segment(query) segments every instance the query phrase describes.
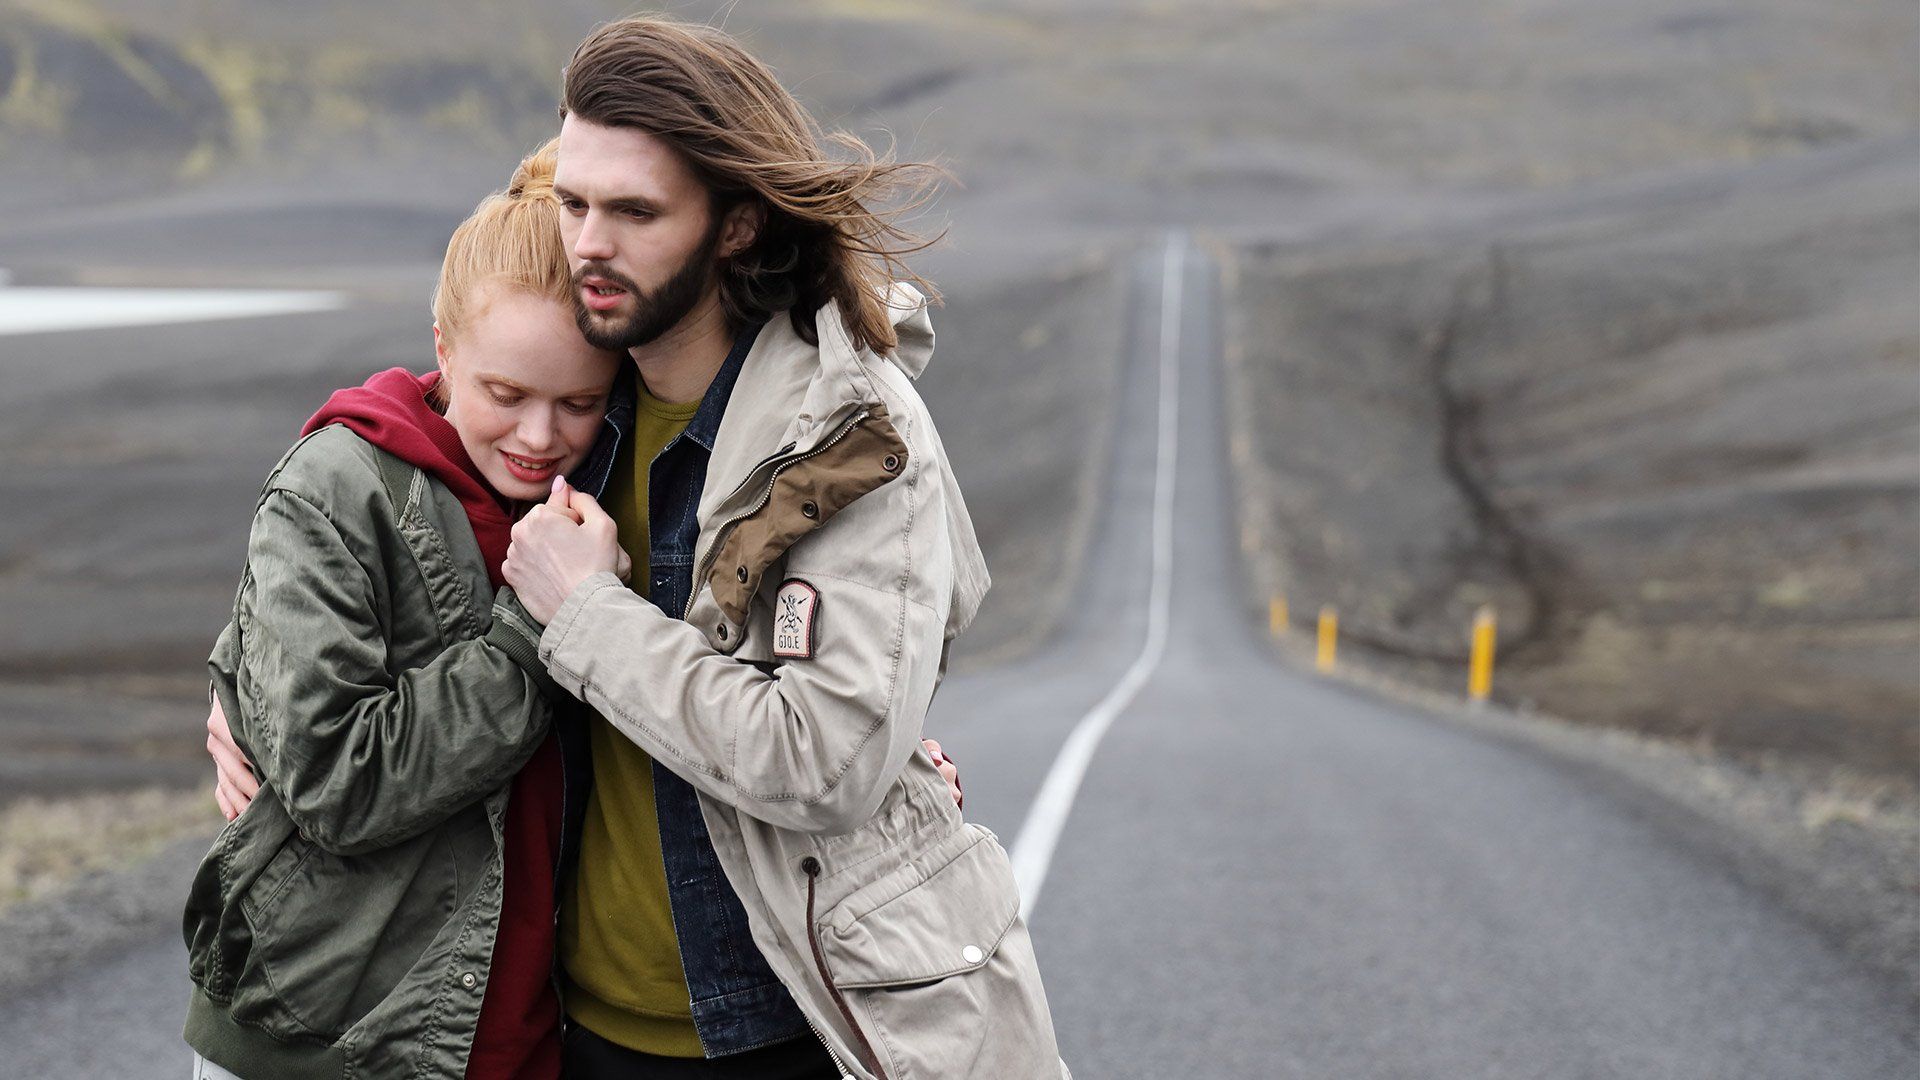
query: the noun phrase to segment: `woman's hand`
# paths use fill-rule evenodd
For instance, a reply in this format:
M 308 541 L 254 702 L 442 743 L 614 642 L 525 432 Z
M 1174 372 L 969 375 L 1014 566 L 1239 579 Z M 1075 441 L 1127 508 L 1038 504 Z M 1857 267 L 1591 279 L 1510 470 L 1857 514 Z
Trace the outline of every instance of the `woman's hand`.
M 950 792 L 957 806 L 963 808 L 964 798 L 959 779 L 957 765 L 946 756 L 938 742 L 931 739 L 922 739 L 923 747 L 949 785 Z
M 617 577 L 624 583 L 631 583 L 632 561 L 625 548 L 621 548 L 618 553 L 618 559 L 614 571 Z M 577 524 L 582 524 L 584 520 L 580 512 L 567 505 L 559 504 L 550 498 L 544 505 Z
M 566 599 L 584 579 L 600 571 L 618 572 L 622 559 L 615 523 L 591 496 L 571 489 L 563 478 L 556 478 L 549 501 L 536 506 L 515 525 L 502 573 L 529 614 L 543 624 L 550 622 Z
M 216 765 L 215 798 L 226 820 L 231 821 L 245 810 L 259 790 L 259 784 L 247 759 L 233 740 L 229 726 L 219 701 L 214 698 L 207 724 L 208 731 L 207 748 Z

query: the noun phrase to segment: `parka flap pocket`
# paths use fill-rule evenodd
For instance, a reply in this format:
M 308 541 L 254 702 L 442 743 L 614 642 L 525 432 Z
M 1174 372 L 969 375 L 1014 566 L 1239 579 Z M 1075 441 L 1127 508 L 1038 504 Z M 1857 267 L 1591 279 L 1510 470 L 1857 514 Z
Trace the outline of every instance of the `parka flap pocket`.
M 1007 854 L 989 831 L 969 823 L 916 859 L 852 893 L 825 915 L 818 930 L 822 953 L 836 985 L 842 989 L 893 986 L 930 982 L 984 966 L 1018 916 L 1019 894 Z
M 741 623 L 767 569 L 801 538 L 813 532 L 860 498 L 904 474 L 910 450 L 880 405 L 871 405 L 826 442 L 775 468 L 758 508 L 734 521 L 722 534 L 712 555 L 706 583 L 726 619 Z

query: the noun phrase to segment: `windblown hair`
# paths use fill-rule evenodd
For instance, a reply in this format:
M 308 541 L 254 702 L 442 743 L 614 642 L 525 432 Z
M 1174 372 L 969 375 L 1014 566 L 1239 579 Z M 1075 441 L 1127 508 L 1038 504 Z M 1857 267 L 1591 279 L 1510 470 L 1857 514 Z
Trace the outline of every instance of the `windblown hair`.
M 938 291 L 903 263 L 903 257 L 931 245 L 902 228 L 897 219 L 929 202 L 944 172 L 934 164 L 898 162 L 847 132 L 826 133 L 766 66 L 721 29 L 650 15 L 630 17 L 599 27 L 578 47 L 565 71 L 562 112 L 603 126 L 639 128 L 676 147 L 707 186 L 717 215 L 748 199 L 763 205 L 766 220 L 751 245 L 725 260 L 720 272 L 720 298 L 729 321 L 738 327 L 788 311 L 798 334 L 817 345 L 814 312 L 829 300 L 837 302 L 853 344 L 884 355 L 898 346 L 886 300 L 892 280 L 909 281 L 934 301 Z M 844 152 L 845 160 L 828 158 L 822 143 Z
M 487 196 L 451 236 L 432 303 L 433 314 L 444 340 L 458 340 L 486 303 L 489 289 L 504 287 L 567 303 L 571 300 L 571 271 L 559 226 L 559 204 L 553 188 L 558 140 L 553 138 L 519 164 L 506 190 Z

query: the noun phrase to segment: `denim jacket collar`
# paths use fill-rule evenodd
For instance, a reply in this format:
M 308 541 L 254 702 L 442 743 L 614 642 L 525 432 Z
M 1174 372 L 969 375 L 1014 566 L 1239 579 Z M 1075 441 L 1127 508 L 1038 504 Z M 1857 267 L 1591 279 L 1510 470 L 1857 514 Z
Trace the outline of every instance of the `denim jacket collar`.
M 623 363 L 613 388 L 599 434 L 587 457 L 568 477 L 569 484 L 575 489 L 598 498 L 603 497 L 621 443 L 626 433 L 632 430 L 637 406 L 636 371 L 632 365 Z
M 633 427 L 638 395 L 638 376 L 633 364 L 623 364 L 612 390 L 600 433 L 587 457 L 568 479 L 571 486 L 596 498 L 603 497 L 622 440 Z M 710 454 L 733 389 L 745 360 L 764 323 L 754 323 L 743 328 L 737 333 L 731 350 L 709 385 L 694 416 L 681 436 L 693 440 Z
M 712 380 L 693 418 L 689 421 L 683 435 L 699 444 L 710 453 L 733 389 L 745 361 L 764 323 L 753 323 L 743 328 L 737 333 L 731 350 Z

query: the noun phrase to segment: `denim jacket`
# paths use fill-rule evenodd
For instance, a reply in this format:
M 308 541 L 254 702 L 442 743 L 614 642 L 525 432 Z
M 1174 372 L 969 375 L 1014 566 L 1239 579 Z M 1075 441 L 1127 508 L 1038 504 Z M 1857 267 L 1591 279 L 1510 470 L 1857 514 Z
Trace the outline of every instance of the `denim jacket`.
M 746 913 L 719 864 L 692 786 L 656 762 L 653 767 L 656 804 L 671 907 L 697 1031 L 708 1057 L 723 1056 L 782 1041 L 808 1031 L 805 1017 L 768 965 L 751 936 Z M 741 333 L 684 430 L 649 465 L 649 598 L 663 613 L 680 618 L 690 598 L 699 525 L 697 511 L 712 448 L 734 385 L 759 328 L 756 324 Z M 609 405 L 603 434 L 570 481 L 579 490 L 600 497 L 608 484 L 620 442 L 632 433 L 636 404 L 635 375 L 630 366 L 622 372 Z M 567 833 L 562 852 L 576 851 L 591 773 L 586 739 L 575 723 L 561 729 L 567 777 Z

